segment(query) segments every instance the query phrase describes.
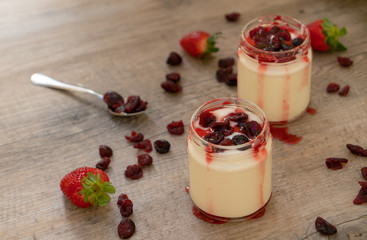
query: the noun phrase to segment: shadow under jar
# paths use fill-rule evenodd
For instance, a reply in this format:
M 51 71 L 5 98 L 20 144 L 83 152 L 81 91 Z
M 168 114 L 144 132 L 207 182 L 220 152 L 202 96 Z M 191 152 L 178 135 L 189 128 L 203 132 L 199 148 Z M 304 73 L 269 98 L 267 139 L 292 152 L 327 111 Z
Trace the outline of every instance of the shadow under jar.
M 310 45 L 310 39 L 309 32 L 306 26 L 297 20 L 290 17 L 273 15 L 258 18 L 251 21 L 242 29 L 240 43 L 238 51 L 238 97 L 256 103 L 265 113 L 269 122 L 274 123 L 282 124 L 298 119 L 306 110 L 310 102 L 311 79 L 312 51 Z
M 265 207 L 271 196 L 272 156 L 272 140 L 269 128 L 269 124 L 262 110 L 252 103 L 245 100 L 234 98 L 221 98 L 206 103 L 197 109 L 191 119 L 187 143 L 189 163 L 190 197 L 197 208 L 208 217 L 215 220 L 236 221 L 243 220 Z

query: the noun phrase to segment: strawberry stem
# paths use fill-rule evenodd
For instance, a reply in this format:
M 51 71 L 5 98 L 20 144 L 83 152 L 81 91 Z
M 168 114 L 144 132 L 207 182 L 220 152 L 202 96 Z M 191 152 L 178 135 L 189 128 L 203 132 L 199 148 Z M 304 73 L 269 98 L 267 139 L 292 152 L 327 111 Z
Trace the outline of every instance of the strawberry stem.
M 208 37 L 207 42 L 206 48 L 205 52 L 201 53 L 199 56 L 199 58 L 202 58 L 204 62 L 205 64 L 208 57 L 209 57 L 211 53 L 214 53 L 220 51 L 218 50 L 220 49 L 215 46 L 216 42 L 217 39 L 221 37 L 221 32 L 218 32 Z
M 324 18 L 322 24 L 321 22 L 322 29 L 323 27 L 323 32 L 325 35 L 325 41 L 328 45 L 332 51 L 335 50 L 343 51 L 347 50 L 347 49 L 343 44 L 338 41 L 338 38 L 346 35 L 347 32 L 345 27 L 344 27 L 340 29 L 331 22 L 326 18 Z

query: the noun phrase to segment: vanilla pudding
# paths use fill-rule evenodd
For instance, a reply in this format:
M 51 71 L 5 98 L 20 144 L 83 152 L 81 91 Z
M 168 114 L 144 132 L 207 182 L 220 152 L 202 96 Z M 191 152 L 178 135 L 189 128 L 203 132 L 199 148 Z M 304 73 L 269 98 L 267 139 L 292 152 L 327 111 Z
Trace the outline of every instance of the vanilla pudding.
M 190 131 L 187 143 L 189 162 L 190 188 L 190 196 L 195 205 L 202 211 L 214 218 L 219 217 L 238 220 L 254 213 L 263 207 L 269 201 L 271 194 L 272 150 L 271 151 L 272 141 L 269 129 L 269 125 L 262 111 L 255 105 L 247 101 L 236 99 L 227 98 L 215 100 L 203 105 L 194 113 L 190 126 Z
M 285 123 L 293 120 L 300 116 L 306 110 L 310 100 L 311 78 L 312 52 L 310 46 L 309 33 L 307 27 L 296 20 L 288 17 L 272 16 L 267 16 L 252 21 L 243 28 L 241 37 L 241 41 L 238 52 L 238 97 L 253 102 L 259 106 L 265 113 L 269 122 L 276 123 Z

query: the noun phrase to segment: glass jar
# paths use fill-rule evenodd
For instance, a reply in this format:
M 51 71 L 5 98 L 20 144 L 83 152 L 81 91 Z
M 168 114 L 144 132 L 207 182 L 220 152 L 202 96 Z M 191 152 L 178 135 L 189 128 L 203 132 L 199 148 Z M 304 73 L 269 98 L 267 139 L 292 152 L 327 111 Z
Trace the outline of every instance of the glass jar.
M 311 79 L 312 51 L 310 45 L 310 35 L 307 27 L 297 20 L 290 17 L 273 15 L 258 18 L 251 21 L 242 29 L 240 43 L 238 51 L 238 98 L 246 99 L 258 105 L 265 113 L 270 123 L 286 123 L 294 120 L 301 116 L 306 110 L 309 104 L 310 99 Z M 279 37 L 279 29 L 284 32 L 286 29 L 290 35 Z M 293 42 L 295 38 L 302 38 L 302 42 Z M 262 32 L 256 31 L 262 27 Z
M 189 172 L 190 184 L 189 193 L 192 200 L 195 205 L 201 212 L 211 219 L 231 221 L 242 220 L 253 214 L 259 210 L 265 210 L 265 206 L 269 200 L 271 195 L 272 157 L 272 140 L 269 128 L 269 124 L 262 110 L 252 103 L 248 101 L 235 98 L 221 98 L 206 103 L 197 109 L 194 113 L 191 119 L 187 143 L 189 163 Z M 225 121 L 227 114 L 238 112 L 243 112 L 248 115 L 247 124 L 256 121 L 260 127 L 257 134 L 258 135 L 251 138 L 248 142 L 238 145 L 225 146 L 220 143 L 215 144 L 208 141 L 205 136 L 211 127 L 204 128 L 199 124 L 202 112 L 212 112 L 216 117 L 216 122 Z M 233 136 L 237 135 L 240 123 L 230 121 L 230 126 L 235 131 L 230 135 L 227 134 L 227 138 L 234 140 Z

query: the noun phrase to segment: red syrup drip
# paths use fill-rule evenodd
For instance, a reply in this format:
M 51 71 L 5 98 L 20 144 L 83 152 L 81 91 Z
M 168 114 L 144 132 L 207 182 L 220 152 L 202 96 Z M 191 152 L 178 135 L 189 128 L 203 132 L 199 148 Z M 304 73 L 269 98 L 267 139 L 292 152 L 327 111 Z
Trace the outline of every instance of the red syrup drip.
M 258 80 L 258 90 L 257 88 L 258 94 L 257 105 L 261 108 L 263 108 L 264 89 L 264 82 L 265 74 L 267 67 L 265 64 L 259 64 L 258 73 L 259 71 Z
M 263 188 L 265 176 L 266 166 L 267 155 L 267 151 L 265 147 L 262 147 L 261 150 L 259 148 L 255 149 L 254 154 L 255 160 L 259 162 L 259 172 L 260 176 L 259 195 L 259 200 L 261 205 L 264 205 L 263 192 L 264 191 Z
M 282 111 L 282 117 L 283 121 L 287 121 L 288 120 L 289 112 L 289 101 L 290 89 L 289 91 L 290 85 L 290 76 L 288 72 L 288 68 L 286 68 L 286 73 L 285 80 L 286 80 L 284 89 L 283 90 L 283 94 Z
M 308 107 L 306 110 L 308 114 L 309 113 L 311 115 L 315 115 L 317 112 L 317 110 L 313 108 Z
M 186 193 L 188 193 L 189 195 L 190 190 L 190 186 L 186 186 L 185 189 Z
M 302 89 L 306 86 L 307 86 L 309 79 L 309 66 L 310 62 L 308 57 L 306 54 L 303 58 L 303 61 L 308 65 L 305 68 L 304 72 L 303 81 L 302 80 L 300 89 Z M 307 52 L 306 53 L 307 55 Z
M 299 136 L 291 134 L 288 133 L 288 128 L 286 127 L 276 127 L 271 125 L 270 128 L 271 133 L 274 139 L 276 139 L 283 142 L 291 145 L 296 144 L 302 140 L 302 136 Z

